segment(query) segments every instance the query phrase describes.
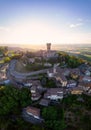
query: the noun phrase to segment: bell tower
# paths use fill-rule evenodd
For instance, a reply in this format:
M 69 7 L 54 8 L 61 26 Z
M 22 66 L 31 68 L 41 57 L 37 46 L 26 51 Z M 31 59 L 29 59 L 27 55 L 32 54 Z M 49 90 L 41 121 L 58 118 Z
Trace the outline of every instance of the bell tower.
M 51 49 L 51 43 L 47 43 L 47 51 L 49 52 Z

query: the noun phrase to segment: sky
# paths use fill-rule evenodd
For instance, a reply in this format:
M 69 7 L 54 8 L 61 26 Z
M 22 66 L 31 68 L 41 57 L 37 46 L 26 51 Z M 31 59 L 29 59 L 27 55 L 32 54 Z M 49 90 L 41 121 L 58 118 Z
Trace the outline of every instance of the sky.
M 91 0 L 0 0 L 0 43 L 21 44 L 44 44 L 48 42 L 54 43 L 57 44 L 62 44 L 73 43 L 71 44 L 78 43 L 91 43 Z

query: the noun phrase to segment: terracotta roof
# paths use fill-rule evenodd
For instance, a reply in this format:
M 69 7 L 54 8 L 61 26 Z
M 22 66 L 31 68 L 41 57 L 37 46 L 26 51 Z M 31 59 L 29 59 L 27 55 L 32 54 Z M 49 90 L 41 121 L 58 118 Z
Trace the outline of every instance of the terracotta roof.
M 80 82 L 85 82 L 83 83 L 91 82 L 91 77 L 89 76 L 80 76 L 79 81 Z
M 74 91 L 79 91 L 77 90 L 82 91 L 83 91 L 82 87 L 75 87 L 71 89 Z
M 91 82 L 82 82 L 78 84 L 79 86 L 86 87 L 91 87 Z
M 40 115 L 40 109 L 33 107 L 28 106 L 26 109 L 26 113 L 27 112 L 39 117 Z

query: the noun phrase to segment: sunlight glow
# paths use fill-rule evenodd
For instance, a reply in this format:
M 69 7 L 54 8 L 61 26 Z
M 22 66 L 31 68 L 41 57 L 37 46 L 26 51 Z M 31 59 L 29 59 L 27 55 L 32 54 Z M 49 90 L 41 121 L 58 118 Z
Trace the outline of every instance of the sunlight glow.
M 27 43 L 32 44 L 34 43 L 35 44 L 50 42 L 55 43 L 81 43 L 79 42 L 83 43 L 88 42 L 88 44 L 91 40 L 91 35 L 90 33 L 88 34 L 72 32 L 71 28 L 69 27 L 66 29 L 62 27 L 58 28 L 57 26 L 55 27 L 54 28 L 53 24 L 48 24 L 46 21 L 45 23 L 37 20 L 33 21 L 28 20 L 26 21 L 21 22 L 23 21 L 21 21 L 17 23 L 15 23 L 11 26 L 7 27 L 0 27 L 0 33 L 1 39 L 0 37 L 0 42 L 7 43 L 5 42 L 10 43 L 12 43 L 27 44 Z

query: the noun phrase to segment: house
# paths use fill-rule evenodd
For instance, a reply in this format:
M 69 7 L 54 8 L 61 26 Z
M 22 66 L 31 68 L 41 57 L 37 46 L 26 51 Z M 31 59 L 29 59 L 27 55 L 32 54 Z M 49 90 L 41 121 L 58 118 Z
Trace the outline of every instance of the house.
M 9 52 L 8 55 L 10 57 L 12 57 L 13 53 L 11 52 Z
M 72 69 L 70 75 L 73 79 L 77 79 L 80 75 L 80 71 L 77 67 L 76 69 Z
M 85 70 L 87 70 L 89 66 L 86 64 L 81 64 L 79 67 L 79 68 L 81 71 L 82 72 Z
M 11 80 L 7 79 L 4 81 L 4 85 L 5 83 L 6 85 L 10 83 L 10 81 Z
M 67 87 L 76 87 L 77 83 L 75 80 L 69 80 L 67 84 Z
M 23 81 L 24 83 L 24 87 L 32 87 L 32 80 L 25 80 Z
M 77 95 L 81 95 L 83 93 L 83 89 L 80 87 L 75 87 L 71 89 L 71 94 Z
M 34 86 L 34 85 L 30 88 L 31 94 L 31 99 L 32 101 L 36 101 L 36 100 L 40 99 L 41 95 L 38 90 L 37 86 Z
M 36 55 L 35 60 L 37 60 L 41 61 L 42 59 L 42 57 L 40 55 L 39 57 L 37 56 Z
M 56 51 L 55 50 L 51 50 L 46 52 L 46 57 L 49 58 L 53 58 L 58 57 L 58 55 Z
M 6 73 L 0 73 L 0 82 L 2 80 L 6 80 L 7 78 Z
M 90 76 L 90 74 L 91 68 L 90 70 L 91 67 L 90 66 L 86 64 L 83 64 L 79 66 L 80 71 L 84 74 L 88 76 Z
M 47 67 L 52 67 L 52 64 L 48 63 L 44 63 L 44 66 Z
M 0 52 L 0 57 L 3 57 L 4 56 L 3 53 Z
M 34 93 L 32 93 L 31 98 L 32 101 L 35 101 L 40 99 L 41 97 L 40 93 L 37 91 Z
M 35 58 L 28 58 L 28 62 L 30 63 L 34 63 L 35 62 Z
M 4 67 L 2 67 L 0 71 L 4 73 L 6 72 L 6 68 Z
M 28 63 L 28 58 L 24 53 L 21 58 L 21 60 L 24 66 Z
M 24 87 L 31 87 L 32 85 L 32 83 L 24 83 Z
M 63 89 L 61 88 L 49 88 L 45 94 L 44 95 L 45 100 L 46 99 L 55 100 L 63 99 Z
M 82 79 L 82 81 L 87 82 L 91 82 L 91 77 L 89 76 L 84 76 Z
M 84 71 L 84 73 L 86 76 L 90 76 L 91 74 L 89 70 L 85 70 L 87 71 Z
M 41 96 L 41 94 L 39 92 L 39 88 L 41 88 L 41 85 L 39 80 L 35 80 L 37 81 L 32 81 L 32 87 L 30 88 L 31 94 L 31 98 L 33 101 L 38 100 Z
M 91 94 L 91 87 L 88 91 L 88 94 Z
M 65 68 L 64 70 L 63 68 L 63 72 L 64 76 L 69 76 L 70 74 L 70 69 Z
M 50 100 L 46 99 L 42 98 L 44 99 L 41 99 L 39 105 L 46 106 L 48 106 L 50 102 Z
M 48 68 L 47 75 L 49 78 L 53 78 L 54 77 L 54 73 L 53 68 L 49 69 Z
M 6 64 L 2 66 L 0 71 L 4 73 L 5 73 L 9 65 L 10 64 Z
M 91 83 L 83 82 L 82 82 L 78 84 L 79 87 L 83 87 L 81 88 L 85 91 L 88 91 L 91 87 Z
M 26 109 L 26 113 L 31 116 L 37 119 L 40 119 L 40 109 L 34 107 L 28 106 Z
M 62 73 L 62 69 L 59 67 L 56 66 L 56 65 L 52 68 L 48 69 L 47 74 L 49 78 L 53 78 L 55 74 L 60 73 Z
M 67 81 L 66 77 L 62 74 L 57 73 L 54 75 L 54 79 L 55 78 L 57 82 L 58 80 L 61 84 L 63 88 L 64 87 L 67 85 Z

